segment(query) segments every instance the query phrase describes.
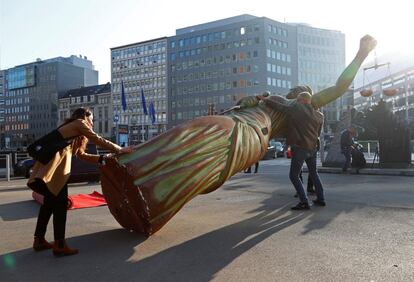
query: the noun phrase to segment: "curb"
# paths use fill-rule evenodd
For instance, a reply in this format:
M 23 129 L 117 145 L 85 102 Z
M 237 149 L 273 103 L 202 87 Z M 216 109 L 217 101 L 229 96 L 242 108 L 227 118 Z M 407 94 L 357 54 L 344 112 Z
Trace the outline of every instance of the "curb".
M 372 175 L 376 175 L 397 176 L 405 176 L 414 177 L 414 169 L 390 169 L 372 168 L 368 168 L 358 169 L 352 168 L 348 170 L 348 174 Z M 317 169 L 319 173 L 324 173 L 343 174 L 341 168 L 325 167 L 318 167 Z M 307 168 L 304 168 L 303 172 L 307 172 Z

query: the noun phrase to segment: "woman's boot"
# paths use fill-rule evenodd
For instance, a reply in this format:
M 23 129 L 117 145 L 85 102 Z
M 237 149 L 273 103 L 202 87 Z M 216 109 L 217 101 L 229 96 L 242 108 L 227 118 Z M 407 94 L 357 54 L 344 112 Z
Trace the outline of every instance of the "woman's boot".
M 40 237 L 36 236 L 35 235 L 33 245 L 33 249 L 36 251 L 40 251 L 53 248 L 53 244 L 52 244 L 47 241 L 46 241 L 44 237 Z
M 79 251 L 76 249 L 69 248 L 69 246 L 67 245 L 65 240 L 57 240 L 54 245 L 53 248 L 53 254 L 56 256 L 68 256 L 77 254 Z

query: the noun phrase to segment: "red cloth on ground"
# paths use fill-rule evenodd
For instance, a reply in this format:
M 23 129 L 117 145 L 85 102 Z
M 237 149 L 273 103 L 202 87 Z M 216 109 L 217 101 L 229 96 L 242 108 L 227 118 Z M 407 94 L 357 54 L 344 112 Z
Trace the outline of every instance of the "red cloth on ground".
M 76 209 L 94 207 L 105 205 L 107 204 L 106 200 L 102 194 L 96 191 L 95 191 L 90 194 L 84 194 L 72 195 L 68 196 L 68 209 Z M 43 204 L 43 195 L 40 194 L 32 191 L 32 195 L 33 199 L 37 201 L 38 203 Z
M 77 209 L 82 208 L 95 207 L 104 205 L 108 205 L 104 197 L 100 192 L 94 191 L 93 193 L 89 194 L 84 194 L 72 195 L 68 197 L 69 199 L 72 203 L 73 204 L 67 208 L 69 209 Z

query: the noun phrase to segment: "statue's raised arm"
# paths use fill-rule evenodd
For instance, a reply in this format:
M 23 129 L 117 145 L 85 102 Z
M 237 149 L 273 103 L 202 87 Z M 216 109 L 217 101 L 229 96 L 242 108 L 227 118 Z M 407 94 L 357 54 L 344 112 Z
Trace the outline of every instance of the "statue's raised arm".
M 315 108 L 319 108 L 331 102 L 343 95 L 348 89 L 355 77 L 359 69 L 363 62 L 369 54 L 376 46 L 377 42 L 374 38 L 369 35 L 365 35 L 360 41 L 360 46 L 358 51 L 355 57 L 352 62 L 348 65 L 339 77 L 335 85 L 331 87 L 325 89 L 313 95 L 312 100 L 312 104 Z

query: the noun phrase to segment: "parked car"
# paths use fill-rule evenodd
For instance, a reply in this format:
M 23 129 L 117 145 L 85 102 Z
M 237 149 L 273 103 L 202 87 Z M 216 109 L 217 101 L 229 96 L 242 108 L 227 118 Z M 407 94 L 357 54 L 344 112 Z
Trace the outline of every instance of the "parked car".
M 100 173 L 97 164 L 89 163 L 81 160 L 74 156 L 72 157 L 71 174 L 69 178 L 68 183 L 89 182 L 98 182 L 100 179 Z M 90 154 L 98 154 L 96 145 L 89 143 L 87 145 L 86 152 Z
M 284 157 L 284 150 L 283 145 L 282 143 L 277 141 L 271 140 L 269 143 L 268 149 L 263 159 L 274 159 L 278 157 Z
M 74 156 L 72 157 L 71 174 L 69 178 L 68 183 L 86 182 L 98 182 L 100 179 L 100 173 L 97 164 L 94 164 L 83 161 Z M 14 176 L 23 176 L 29 179 L 31 171 L 34 164 L 34 160 L 30 158 L 29 159 L 25 159 L 18 162 L 16 164 L 14 167 Z M 97 154 L 97 150 L 96 145 L 92 144 L 88 144 L 87 147 L 86 152 L 90 154 Z
M 34 163 L 34 160 L 30 158 L 28 159 L 24 159 L 19 161 L 15 164 L 13 168 L 14 176 L 22 176 L 28 178 L 30 177 L 31 169 Z

